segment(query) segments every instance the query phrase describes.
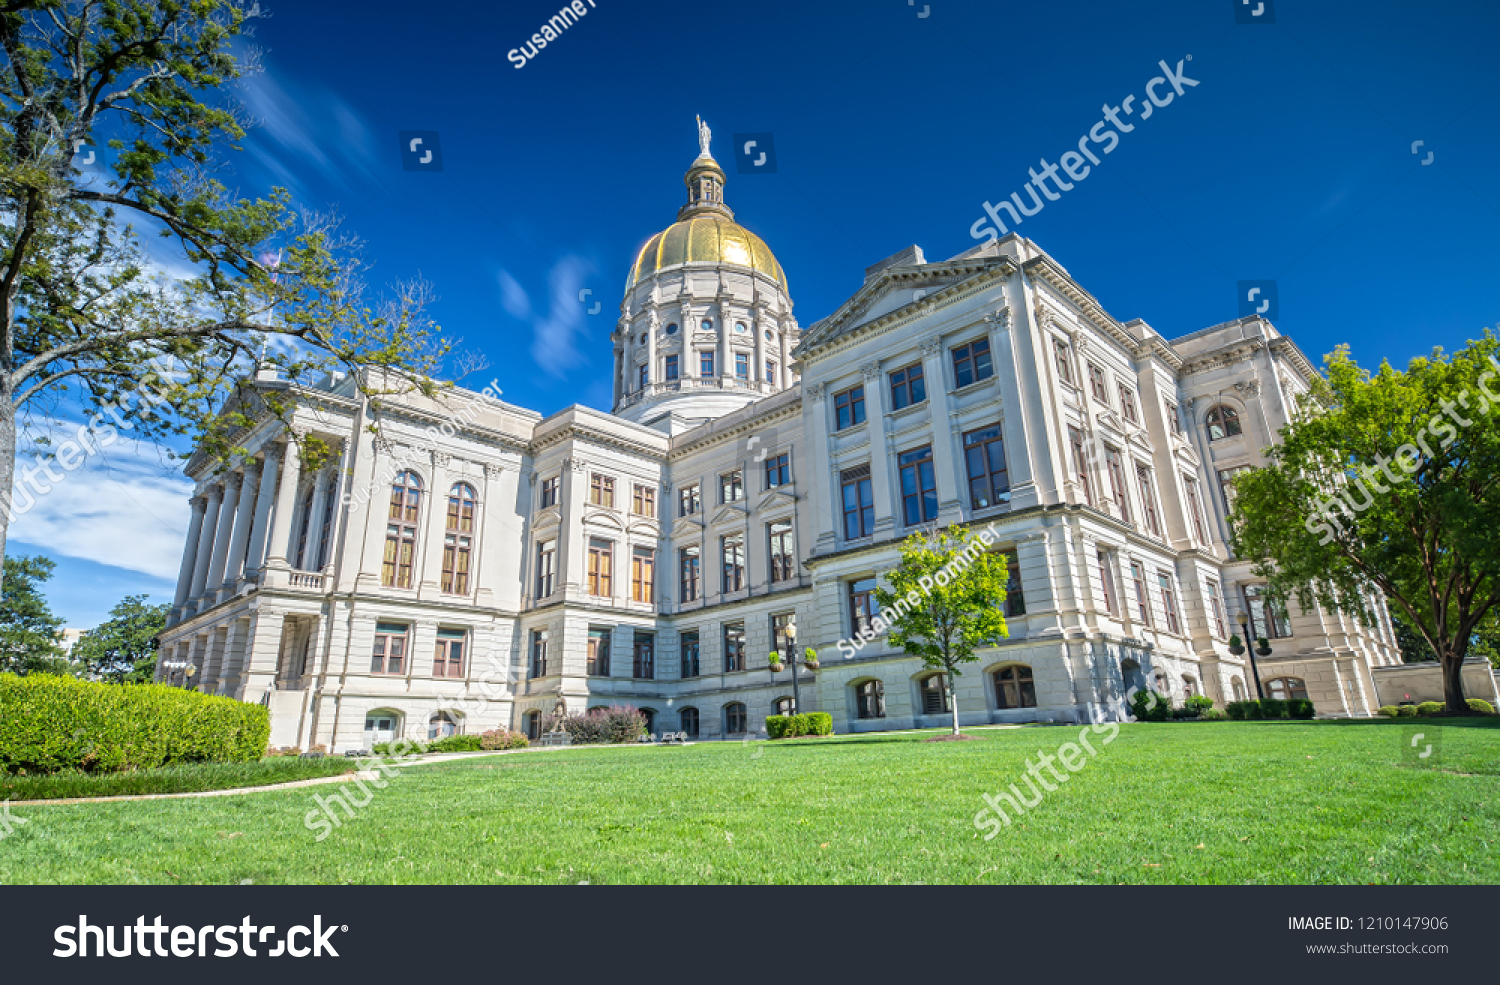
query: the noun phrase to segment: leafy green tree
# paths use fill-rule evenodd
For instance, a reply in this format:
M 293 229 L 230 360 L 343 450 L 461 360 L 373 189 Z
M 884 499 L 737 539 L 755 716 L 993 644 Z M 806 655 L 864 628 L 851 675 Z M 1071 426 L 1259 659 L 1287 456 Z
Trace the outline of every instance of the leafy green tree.
M 39 587 L 51 577 L 56 563 L 49 558 L 20 556 L 4 558 L 4 580 L 0 590 L 0 671 L 23 675 L 37 673 L 67 674 L 70 669 L 68 658 L 60 642 L 63 618 L 53 615 Z
M 129 595 L 111 610 L 110 619 L 82 636 L 74 646 L 71 655 L 80 677 L 117 683 L 148 683 L 153 679 L 156 660 L 157 637 L 165 627 L 170 604 L 148 605 L 146 595 Z
M 446 347 L 422 313 L 430 297 L 425 283 L 398 286 L 389 299 L 365 301 L 356 242 L 338 232 L 337 219 L 293 209 L 286 191 L 273 188 L 265 199 L 239 198 L 216 179 L 246 132 L 233 87 L 257 68 L 255 50 L 244 43 L 247 21 L 262 14 L 244 0 L 15 0 L 0 8 L 0 181 L 0 270 L 0 555 L 17 495 L 23 513 L 61 469 L 71 471 L 122 428 L 147 441 L 182 435 L 220 461 L 236 453 L 234 438 L 256 419 L 289 414 L 297 388 L 244 390 L 239 382 L 259 371 L 273 371 L 291 384 L 314 382 L 331 369 L 347 368 L 366 396 L 414 388 L 430 393 Z M 47 433 L 18 434 L 18 421 L 43 420 L 59 406 L 79 410 L 89 422 L 16 478 L 16 453 L 22 437 L 45 449 Z M 170 258 L 159 263 L 144 250 L 135 224 L 162 239 Z M 314 466 L 330 452 L 320 441 L 299 438 L 306 465 Z
M 1281 430 L 1282 443 L 1267 450 L 1268 466 L 1241 474 L 1235 481 L 1235 551 L 1257 563 L 1256 572 L 1267 577 L 1272 595 L 1343 612 L 1369 625 L 1381 591 L 1441 663 L 1448 713 L 1468 714 L 1460 668 L 1478 632 L 1492 620 L 1500 594 L 1500 430 L 1495 417 L 1500 399 L 1500 342 L 1489 331 L 1451 356 L 1439 350 L 1399 371 L 1384 362 L 1374 374 L 1357 366 L 1343 346 L 1326 359 L 1327 379 L 1318 379 L 1295 420 Z
M 898 566 L 883 575 L 884 585 L 878 585 L 874 595 L 881 610 L 875 619 L 874 631 L 886 630 L 889 643 L 922 660 L 927 667 L 941 670 L 947 676 L 953 735 L 960 735 L 956 682 L 962 664 L 977 661 L 976 649 L 997 644 L 1009 635 L 1003 611 L 1006 597 L 1007 567 L 1003 558 L 987 548 L 995 539 L 989 530 L 971 538 L 946 530 L 914 534 L 903 543 Z

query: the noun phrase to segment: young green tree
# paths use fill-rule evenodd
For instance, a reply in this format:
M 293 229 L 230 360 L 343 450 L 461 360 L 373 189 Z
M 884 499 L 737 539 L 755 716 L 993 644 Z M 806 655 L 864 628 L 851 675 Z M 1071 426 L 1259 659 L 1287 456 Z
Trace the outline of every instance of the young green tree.
M 246 44 L 247 22 L 263 13 L 241 0 L 13 0 L 0 13 L 0 309 L 0 555 L 10 521 L 18 445 L 48 446 L 47 434 L 18 433 L 18 423 L 46 419 L 62 409 L 90 422 L 20 474 L 38 496 L 50 488 L 35 469 L 72 471 L 116 425 L 150 441 L 183 434 L 215 459 L 235 454 L 234 437 L 258 417 L 288 415 L 299 384 L 318 379 L 331 368 L 348 368 L 366 394 L 413 387 L 430 392 L 446 348 L 422 313 L 430 295 L 425 284 L 405 285 L 379 303 L 364 300 L 356 242 L 339 234 L 335 219 L 294 210 L 280 188 L 259 199 L 239 197 L 218 181 L 247 126 L 233 91 L 239 79 L 258 70 L 256 52 Z M 245 377 L 271 368 L 294 387 L 232 400 Z M 300 449 L 310 467 L 329 451 L 311 438 Z M 136 226 L 161 239 L 154 256 L 146 252 Z
M 1431 357 L 1413 359 L 1403 373 L 1384 362 L 1374 375 L 1357 366 L 1343 346 L 1326 359 L 1327 378 L 1317 380 L 1297 419 L 1282 429 L 1282 443 L 1267 450 L 1268 466 L 1236 477 L 1233 516 L 1236 554 L 1258 562 L 1256 572 L 1268 578 L 1271 594 L 1349 614 L 1369 625 L 1381 591 L 1442 664 L 1448 713 L 1467 714 L 1460 666 L 1500 600 L 1500 426 L 1500 362 L 1494 358 L 1500 343 L 1489 331 L 1452 356 L 1437 349 Z
M 962 664 L 978 660 L 975 650 L 996 644 L 1009 635 L 1004 613 L 1008 567 L 1001 556 L 987 548 L 994 538 L 988 530 L 970 538 L 946 529 L 934 532 L 914 534 L 903 543 L 899 564 L 883 576 L 884 585 L 878 585 L 874 594 L 881 611 L 875 620 L 875 630 L 885 629 L 889 642 L 946 674 L 953 735 L 960 735 L 956 682 Z
M 55 564 L 50 558 L 21 556 L 4 558 L 4 580 L 0 590 L 0 671 L 24 676 L 31 673 L 67 674 L 71 668 L 66 653 L 60 643 L 60 631 L 65 620 L 53 614 L 39 588 L 51 577 Z
M 129 595 L 111 609 L 109 620 L 84 634 L 74 646 L 71 655 L 79 675 L 89 679 L 118 683 L 149 683 L 153 678 L 156 660 L 157 637 L 165 626 L 170 604 L 148 605 L 146 595 Z

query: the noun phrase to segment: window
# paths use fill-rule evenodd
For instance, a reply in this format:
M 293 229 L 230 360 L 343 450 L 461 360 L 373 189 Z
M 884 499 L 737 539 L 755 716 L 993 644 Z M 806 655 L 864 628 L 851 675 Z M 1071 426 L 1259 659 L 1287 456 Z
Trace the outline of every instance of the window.
M 544 509 L 556 505 L 558 492 L 559 480 L 558 476 L 542 480 L 540 494 L 540 508 Z
M 1296 677 L 1280 677 L 1265 682 L 1264 689 L 1269 697 L 1276 700 L 1307 700 L 1308 694 L 1304 680 Z
M 1242 427 L 1236 411 L 1228 406 L 1220 405 L 1209 410 L 1206 419 L 1209 441 L 1216 441 L 1228 437 L 1242 435 Z
M 391 493 L 388 527 L 382 569 L 382 585 L 389 587 L 412 588 L 415 550 L 421 498 L 421 479 L 412 471 L 403 471 L 394 480 Z
M 439 712 L 432 715 L 429 720 L 428 735 L 429 740 L 447 737 L 458 734 L 458 726 L 453 717 L 448 712 Z
M 750 377 L 749 354 L 740 352 L 734 354 L 735 360 L 735 374 L 736 378 L 748 381 Z
M 776 382 L 776 377 L 777 363 L 771 360 L 766 360 L 765 366 L 766 378 L 766 382 L 773 384 Z
M 587 590 L 589 595 L 604 597 L 612 596 L 612 542 L 590 538 L 587 557 Z
M 526 734 L 530 740 L 534 741 L 540 738 L 541 732 L 541 721 L 542 715 L 540 711 L 530 711 L 525 714 L 524 718 Z
M 671 336 L 677 334 L 679 328 L 676 323 L 669 323 L 666 327 L 664 331 L 667 336 Z
M 722 592 L 726 594 L 742 590 L 745 586 L 745 568 L 746 560 L 744 534 L 732 534 L 721 537 L 722 573 Z
M 1190 675 L 1184 675 L 1182 680 L 1183 686 L 1184 697 L 1192 697 L 1197 693 L 1196 688 L 1196 680 Z
M 371 712 L 366 717 L 364 727 L 364 744 L 367 749 L 375 743 L 393 741 L 396 735 L 397 717 L 394 713 L 382 712 Z
M 337 509 L 335 504 L 339 502 L 339 481 L 335 476 L 329 483 L 321 525 L 316 566 L 315 570 L 321 571 L 327 563 Z
M 614 482 L 613 478 L 597 474 L 592 474 L 590 482 L 590 502 L 594 505 L 609 508 L 614 508 Z
M 1150 601 L 1147 592 L 1144 569 L 1141 563 L 1133 561 L 1130 564 L 1133 584 L 1138 604 L 1139 619 L 1144 626 L 1150 627 L 1152 623 L 1150 609 Z
M 549 630 L 533 630 L 531 634 L 531 650 L 530 677 L 534 679 L 548 676 L 548 658 Z
M 636 515 L 653 518 L 656 516 L 656 488 L 652 486 L 637 485 L 633 486 L 632 505 L 632 513 Z
M 1292 635 L 1285 609 L 1265 594 L 1265 585 L 1246 585 L 1244 591 L 1250 618 L 1251 630 L 1255 639 L 1263 638 L 1270 639 L 1287 638 Z
M 836 419 L 836 430 L 841 430 L 864 423 L 865 419 L 865 402 L 863 386 L 857 386 L 834 395 L 834 404 Z
M 867 464 L 841 472 L 841 482 L 845 538 L 850 539 L 869 536 L 873 533 L 874 518 L 873 495 L 870 466 Z
M 538 548 L 536 570 L 536 587 L 535 594 L 538 601 L 552 595 L 554 588 L 554 579 L 556 567 L 556 553 L 557 543 L 555 539 L 539 543 Z
M 697 738 L 700 733 L 700 724 L 699 713 L 696 708 L 688 707 L 680 710 L 679 715 L 679 730 L 691 738 Z
M 610 629 L 590 629 L 588 635 L 586 673 L 590 676 L 609 676 L 612 638 Z
M 1161 536 L 1161 532 L 1150 470 L 1146 467 L 1137 465 L 1138 488 L 1142 499 L 1144 516 L 1148 531 L 1154 536 Z
M 1240 701 L 1245 699 L 1245 691 L 1243 681 L 1240 677 L 1233 677 L 1231 682 L 1234 700 Z
M 932 452 L 930 447 L 925 447 L 902 454 L 899 458 L 904 523 L 908 526 L 935 520 L 937 515 L 937 500 Z
M 727 734 L 742 734 L 748 732 L 748 718 L 746 706 L 737 702 L 725 705 L 725 726 Z
M 790 482 L 790 453 L 782 453 L 765 459 L 765 489 L 771 489 Z
M 873 680 L 856 685 L 857 718 L 862 719 L 879 719 L 885 717 L 885 708 L 883 684 L 880 680 Z
M 922 363 L 919 362 L 890 373 L 890 381 L 893 410 L 898 410 L 924 401 L 926 397 Z
M 1134 424 L 1140 424 L 1133 391 L 1123 383 L 1119 385 L 1120 402 L 1122 414 L 1125 420 Z
M 409 630 L 409 626 L 404 624 L 384 623 L 377 623 L 372 655 L 371 674 L 382 674 L 399 675 L 403 673 Z
M 654 679 L 654 634 L 637 631 L 634 636 L 632 678 L 645 680 Z
M 1032 668 L 1025 665 L 1014 665 L 1002 668 L 994 674 L 996 705 L 1001 710 L 1037 707 L 1037 702 Z
M 1061 340 L 1053 339 L 1054 359 L 1059 378 L 1062 382 L 1070 385 L 1074 383 L 1071 364 L 1069 345 Z
M 664 379 L 667 381 L 674 381 L 678 380 L 680 375 L 679 358 L 678 354 L 670 354 L 665 357 L 664 366 Z
M 307 555 L 307 545 L 315 499 L 315 490 L 313 485 L 309 485 L 305 492 L 300 509 L 300 521 L 294 567 L 300 570 L 305 570 L 304 559 Z
M 975 382 L 989 379 L 993 374 L 993 369 L 988 338 L 980 338 L 952 350 L 956 387 L 961 388 Z
M 1120 451 L 1106 445 L 1105 452 L 1106 466 L 1110 481 L 1111 489 L 1114 500 L 1120 510 L 1121 518 L 1130 523 L 1130 512 L 1128 504 L 1128 496 L 1123 475 L 1123 468 L 1120 457 Z
M 466 631 L 459 629 L 449 629 L 439 628 L 437 634 L 436 648 L 433 673 L 434 677 L 462 678 L 463 674 L 463 660 L 466 636 Z
M 1115 604 L 1115 593 L 1112 568 L 1108 553 L 1100 550 L 1097 554 L 1097 559 L 1105 609 L 1111 614 L 1118 614 Z
M 701 508 L 701 491 L 699 483 L 695 483 L 679 490 L 679 516 L 686 516 L 698 513 Z
M 1180 434 L 1182 430 L 1177 404 L 1168 401 L 1164 401 L 1165 420 L 1170 433 Z
M 794 697 L 783 697 L 777 699 L 774 703 L 775 714 L 779 715 L 788 716 L 796 714 L 796 709 Z
M 1232 512 L 1234 504 L 1234 498 L 1233 479 L 1239 474 L 1249 470 L 1251 466 L 1238 466 L 1218 471 L 1219 482 L 1226 513 Z
M 681 633 L 679 638 L 681 661 L 681 678 L 692 678 L 700 676 L 700 641 L 699 632 L 695 630 Z
M 1012 551 L 1003 553 L 1007 571 L 1006 602 L 1006 617 L 1022 616 L 1026 614 L 1026 609 L 1018 557 L 1017 552 Z
M 652 603 L 654 599 L 654 581 L 655 551 L 648 547 L 635 547 L 632 551 L 631 589 L 633 602 Z
M 725 504 L 740 501 L 744 496 L 743 470 L 739 469 L 720 475 L 720 502 Z
M 1158 571 L 1158 585 L 1162 598 L 1168 632 L 1176 634 L 1180 632 L 1179 618 L 1171 576 L 1166 572 Z
M 935 674 L 923 679 L 920 684 L 922 715 L 933 715 L 951 712 L 950 696 L 945 675 L 941 674 Z
M 779 654 L 785 655 L 791 641 L 786 630 L 794 623 L 795 613 L 787 613 L 775 614 L 771 615 L 771 628 L 772 648 Z
M 769 540 L 770 580 L 773 583 L 790 580 L 793 576 L 794 566 L 794 545 L 792 523 L 790 519 L 769 523 L 767 527 Z
M 1085 502 L 1089 505 L 1093 506 L 1091 486 L 1083 435 L 1080 429 L 1070 425 L 1068 428 L 1070 444 L 1073 456 L 1076 478 L 1082 489 Z
M 724 661 L 724 672 L 736 672 L 745 670 L 745 628 L 743 622 L 737 623 L 727 623 L 723 627 Z
M 999 424 L 965 434 L 963 439 L 971 502 L 974 509 L 981 509 L 1008 502 L 1010 497 L 1003 441 Z
M 457 483 L 452 488 L 449 495 L 440 588 L 444 594 L 468 595 L 470 577 L 476 496 L 473 487 L 465 483 Z
M 647 386 L 649 382 L 649 365 L 642 364 L 638 369 L 638 390 L 644 390 Z
M 700 549 L 697 545 L 681 548 L 679 552 L 680 581 L 681 585 L 681 602 L 694 602 L 702 596 Z
M 1206 580 L 1205 585 L 1209 611 L 1215 637 L 1223 639 L 1226 634 L 1226 624 L 1219 584 L 1213 580 Z
M 1106 379 L 1103 369 L 1089 362 L 1087 368 L 1091 393 L 1095 400 L 1108 406 L 1109 404 Z
M 713 351 L 702 351 L 700 354 L 700 376 L 703 378 L 711 378 L 715 376 L 715 357 Z
M 1188 511 L 1193 529 L 1198 543 L 1207 544 L 1196 479 L 1189 476 L 1182 477 Z
M 857 636 L 870 631 L 876 610 L 874 592 L 876 581 L 873 577 L 849 582 L 849 594 L 852 635 Z

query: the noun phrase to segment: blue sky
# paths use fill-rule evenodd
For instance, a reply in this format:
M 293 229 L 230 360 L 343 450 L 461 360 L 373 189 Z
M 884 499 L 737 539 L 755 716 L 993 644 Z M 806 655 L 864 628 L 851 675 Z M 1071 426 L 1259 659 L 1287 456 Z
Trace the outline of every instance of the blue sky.
M 1235 0 L 1037 5 L 975 0 L 758 0 L 753 4 L 603 1 L 520 70 L 506 57 L 562 6 L 555 0 L 415 5 L 377 0 L 264 3 L 256 37 L 268 71 L 244 85 L 244 101 L 262 122 L 234 158 L 234 182 L 248 194 L 282 184 L 310 208 L 337 207 L 367 244 L 374 286 L 422 274 L 436 287 L 435 315 L 448 334 L 487 354 L 507 400 L 550 413 L 577 401 L 608 409 L 611 332 L 629 262 L 644 239 L 672 222 L 685 193 L 680 178 L 697 152 L 694 114 L 709 122 L 738 220 L 766 240 L 784 266 L 802 326 L 825 316 L 861 285 L 864 267 L 915 242 L 934 260 L 967 250 L 983 204 L 1020 192 L 1030 169 L 1072 150 L 1109 107 L 1134 94 L 1137 115 L 1161 60 L 1198 82 L 1134 127 L 1090 174 L 1020 225 L 1122 321 L 1140 316 L 1169 338 L 1238 316 L 1238 281 L 1276 280 L 1279 324 L 1314 360 L 1346 341 L 1362 362 L 1402 362 L 1439 344 L 1452 348 L 1500 321 L 1500 168 L 1500 65 L 1493 56 L 1500 6 L 1488 0 L 1423 3 L 1275 0 L 1274 23 L 1235 24 Z M 74 474 L 82 504 L 42 506 L 12 527 L 12 552 L 50 553 L 60 565 L 49 595 L 71 625 L 92 626 L 128 590 L 170 599 L 186 516 L 187 483 L 160 466 L 151 449 L 122 447 L 112 466 Z M 735 133 L 771 133 L 777 172 L 738 174 L 730 140 Z M 437 131 L 443 171 L 403 171 L 399 133 Z M 131 495 L 150 521 L 133 525 L 112 507 Z M 581 289 L 603 304 L 594 316 L 576 299 Z

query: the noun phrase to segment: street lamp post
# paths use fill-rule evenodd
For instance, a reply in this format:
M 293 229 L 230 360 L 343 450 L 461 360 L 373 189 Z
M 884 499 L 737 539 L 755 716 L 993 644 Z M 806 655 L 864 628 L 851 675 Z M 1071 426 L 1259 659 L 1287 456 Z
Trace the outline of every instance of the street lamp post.
M 800 715 L 801 711 L 795 646 L 796 630 L 795 621 L 789 621 L 784 631 L 786 642 L 787 664 L 792 676 L 794 709 L 792 713 Z
M 1263 692 L 1255 658 L 1255 648 L 1248 634 L 1248 620 L 1246 614 L 1240 613 L 1237 617 L 1241 627 L 1241 634 L 1250 664 L 1257 692 L 1257 700 L 1264 700 Z

